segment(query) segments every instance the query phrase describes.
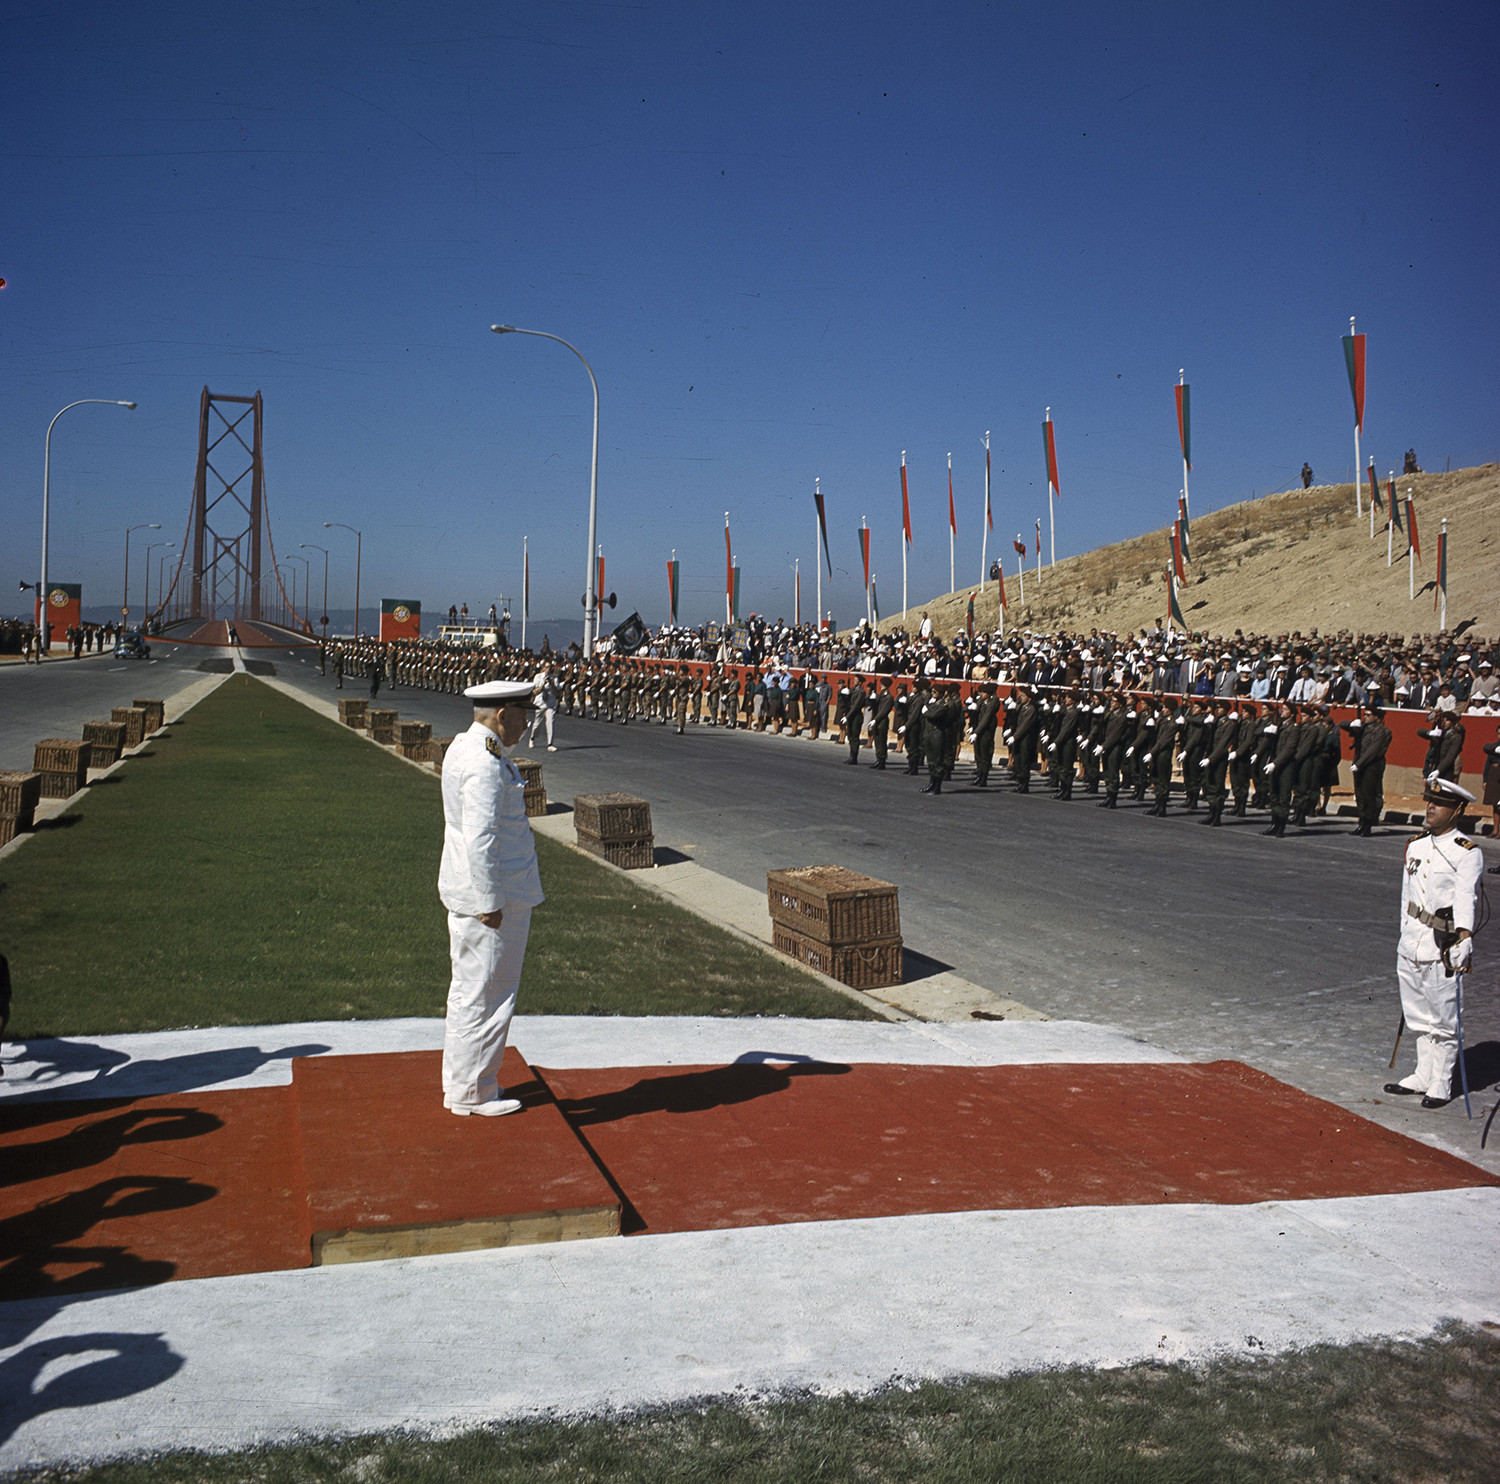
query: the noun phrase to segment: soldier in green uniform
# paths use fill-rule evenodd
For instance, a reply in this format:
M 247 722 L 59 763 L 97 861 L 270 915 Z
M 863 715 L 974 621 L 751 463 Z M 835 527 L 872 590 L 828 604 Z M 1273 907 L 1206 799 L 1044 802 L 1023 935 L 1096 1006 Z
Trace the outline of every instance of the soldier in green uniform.
M 985 788 L 992 765 L 999 709 L 996 684 L 990 680 L 977 687 L 969 702 L 969 723 L 972 739 L 975 769 L 975 785 Z
M 931 695 L 922 708 L 923 746 L 929 764 L 929 782 L 922 792 L 936 795 L 941 793 L 943 782 L 951 776 L 954 768 L 963 721 L 963 714 L 955 686 L 944 682 L 934 682 Z
M 883 682 L 877 681 L 878 692 L 875 698 L 870 725 L 870 735 L 876 758 L 874 766 L 877 770 L 884 770 L 886 766 L 890 727 L 895 705 L 892 679 L 886 678 Z
M 1371 838 L 1373 825 L 1379 822 L 1383 809 L 1383 777 L 1386 765 L 1386 757 L 1393 735 L 1383 720 L 1383 709 L 1378 701 L 1372 700 L 1361 708 L 1357 719 L 1345 724 L 1350 731 L 1355 751 L 1351 769 L 1353 775 L 1358 824 L 1353 834 Z

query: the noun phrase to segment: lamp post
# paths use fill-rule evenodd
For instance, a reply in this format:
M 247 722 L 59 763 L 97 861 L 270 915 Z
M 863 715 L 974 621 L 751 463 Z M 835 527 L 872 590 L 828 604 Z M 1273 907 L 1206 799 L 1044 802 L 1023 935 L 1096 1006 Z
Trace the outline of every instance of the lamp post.
M 304 566 L 303 607 L 309 606 L 310 583 L 310 559 L 289 553 L 285 559 L 290 562 L 301 562 Z M 294 594 L 292 625 L 295 629 L 298 619 L 298 612 L 295 600 L 295 570 L 293 590 Z
M 322 634 L 322 642 L 326 647 L 328 617 L 327 600 L 328 562 L 329 554 L 327 549 L 312 543 L 299 543 L 300 549 L 313 549 L 321 551 L 325 557 L 324 568 L 323 593 L 321 622 Z
M 287 559 L 283 559 L 283 563 L 278 563 L 276 569 L 279 575 L 285 570 L 291 572 L 292 596 L 290 602 L 290 611 L 295 612 L 295 569 L 287 566 Z M 285 589 L 285 584 L 281 584 L 281 606 L 283 626 L 287 626 L 289 605 Z
M 591 479 L 586 566 L 586 585 L 583 653 L 586 659 L 592 655 L 598 618 L 595 576 L 595 552 L 597 541 L 597 504 L 599 425 L 599 394 L 597 381 L 589 364 L 575 346 L 560 337 L 548 333 L 507 325 L 497 324 L 490 327 L 492 332 L 498 334 L 517 333 L 550 339 L 565 346 L 580 360 L 588 374 L 593 390 L 594 404 Z
M 41 606 L 38 613 L 39 629 L 45 634 L 47 622 L 45 609 L 48 578 L 50 470 L 50 442 L 53 428 L 63 414 L 74 407 L 87 404 L 116 405 L 132 410 L 138 405 L 134 402 L 91 398 L 78 400 L 62 408 L 54 417 L 48 427 L 44 448 L 44 479 L 42 515 L 41 570 L 37 590 L 38 602 Z M 44 655 L 47 645 L 38 651 Z
M 158 603 L 162 603 L 164 590 L 164 570 L 166 562 L 171 559 L 167 554 L 158 559 Z
M 175 542 L 153 543 L 148 545 L 146 557 L 145 603 L 143 613 L 143 622 L 149 618 L 150 610 L 149 571 L 150 558 L 153 551 L 162 547 L 169 549 L 175 547 Z M 161 594 L 161 585 L 159 581 L 158 592 L 158 601 L 160 604 Z
M 362 543 L 362 533 L 351 526 L 343 523 L 324 522 L 324 529 L 341 528 L 350 531 L 356 535 L 357 541 L 356 570 L 356 584 L 354 638 L 358 640 L 359 634 L 360 582 Z
M 128 626 L 129 608 L 129 548 L 131 532 L 136 529 L 161 529 L 160 523 L 142 523 L 127 528 L 125 535 L 125 571 L 124 594 L 122 601 L 122 619 Z M 147 577 L 149 578 L 149 550 Z

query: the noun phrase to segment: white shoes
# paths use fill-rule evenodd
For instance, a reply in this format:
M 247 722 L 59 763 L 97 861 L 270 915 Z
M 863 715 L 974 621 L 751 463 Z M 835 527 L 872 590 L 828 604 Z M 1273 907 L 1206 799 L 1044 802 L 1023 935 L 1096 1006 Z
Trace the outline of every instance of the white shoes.
M 523 1105 L 518 1099 L 502 1097 L 482 1104 L 471 1106 L 451 1106 L 448 1111 L 459 1116 L 499 1117 L 519 1111 Z
M 546 749 L 550 752 L 557 752 L 557 746 L 549 744 Z

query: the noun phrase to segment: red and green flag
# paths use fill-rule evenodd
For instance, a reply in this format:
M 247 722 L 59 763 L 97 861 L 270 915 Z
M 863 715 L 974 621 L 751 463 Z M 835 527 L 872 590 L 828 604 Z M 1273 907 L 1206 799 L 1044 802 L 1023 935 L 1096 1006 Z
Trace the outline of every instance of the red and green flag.
M 675 626 L 678 622 L 680 567 L 680 560 L 670 559 L 667 563 L 669 586 L 670 622 Z
M 864 584 L 868 591 L 870 585 L 870 532 L 867 526 L 862 526 L 858 532 L 863 564 Z
M 726 511 L 725 517 L 726 577 L 726 595 L 730 601 L 732 615 L 736 608 L 736 571 L 733 561 L 729 517 Z
M 1387 498 L 1392 520 L 1396 530 L 1404 532 L 1401 514 L 1400 503 L 1396 497 L 1394 486 L 1394 478 L 1388 480 L 1387 487 Z
M 596 601 L 601 601 L 605 591 L 605 559 L 602 550 L 598 553 L 597 566 Z
M 1171 617 L 1185 631 L 1187 627 L 1177 594 L 1177 584 L 1174 574 L 1169 570 L 1168 574 L 1169 582 L 1169 610 Z
M 1179 508 L 1177 524 L 1180 532 L 1182 555 L 1185 561 L 1191 561 L 1189 520 L 1185 496 L 1180 495 L 1178 503 Z
M 1407 524 L 1407 535 L 1410 548 L 1418 562 L 1422 561 L 1414 503 L 1409 495 L 1406 500 Z
M 1438 539 L 1436 563 L 1436 578 L 1434 586 L 1434 609 L 1438 609 L 1440 601 L 1446 601 L 1447 573 L 1446 569 L 1447 553 L 1447 532 L 1440 532 Z
M 987 529 L 993 532 L 994 526 L 991 502 L 991 453 L 987 443 L 986 448 L 985 495 Z
M 1355 412 L 1356 428 L 1361 430 L 1365 399 L 1366 336 L 1361 333 L 1342 337 L 1346 366 Z
M 950 533 L 956 535 L 956 517 L 952 477 L 951 458 L 950 453 L 948 467 L 948 484 Z
M 819 487 L 815 486 L 815 502 L 819 527 L 821 534 L 827 569 L 831 579 L 833 573 L 828 538 L 824 500 Z
M 1175 388 L 1177 418 L 1183 459 L 1187 469 L 1191 471 L 1190 442 L 1190 409 L 1189 384 L 1179 383 Z
M 380 618 L 380 640 L 384 642 L 399 639 L 420 639 L 420 619 L 421 605 L 419 601 L 410 599 L 382 599 Z
M 904 540 L 908 545 L 912 544 L 912 531 L 909 508 L 907 472 L 905 452 L 903 450 L 900 473 L 902 497 L 902 516 Z
M 1380 508 L 1382 504 L 1381 492 L 1373 461 L 1371 461 L 1368 470 L 1368 481 L 1372 508 Z
M 1175 523 L 1172 530 L 1171 547 L 1172 569 L 1177 581 L 1185 582 L 1185 574 L 1181 535 L 1181 521 Z
M 968 637 L 972 642 L 975 626 L 975 594 L 971 591 L 968 598 L 966 616 L 966 629 Z
M 1048 481 L 1054 493 L 1060 499 L 1060 486 L 1058 478 L 1054 431 L 1054 426 L 1049 414 L 1044 420 L 1043 427 L 1044 449 Z

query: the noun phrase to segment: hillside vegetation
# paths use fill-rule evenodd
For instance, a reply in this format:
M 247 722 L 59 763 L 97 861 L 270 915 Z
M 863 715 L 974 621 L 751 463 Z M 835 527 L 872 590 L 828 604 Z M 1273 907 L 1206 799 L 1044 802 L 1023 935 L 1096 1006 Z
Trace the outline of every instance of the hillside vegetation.
M 1369 512 L 1356 518 L 1354 487 L 1348 483 L 1300 489 L 1239 503 L 1191 520 L 1192 556 L 1179 600 L 1189 629 L 1210 634 L 1354 631 L 1428 635 L 1439 628 L 1433 589 L 1438 537 L 1445 516 L 1449 531 L 1448 626 L 1473 617 L 1478 634 L 1500 635 L 1500 464 L 1402 477 L 1397 483 L 1398 498 L 1410 487 L 1417 512 L 1422 561 L 1416 567 L 1416 599 L 1409 600 L 1405 538 L 1394 535 L 1392 567 L 1386 565 L 1387 540 L 1379 511 L 1374 540 L 1369 539 Z M 1023 607 L 1013 569 L 1005 574 L 1009 607 L 1005 626 L 1045 631 L 1136 630 L 1167 619 L 1169 527 L 1061 561 L 1044 569 L 1038 594 L 1034 566 L 1027 574 Z M 970 587 L 931 599 L 881 621 L 881 629 L 915 628 L 924 609 L 945 638 L 962 630 Z M 993 582 L 976 601 L 976 630 L 996 627 L 999 591 Z

